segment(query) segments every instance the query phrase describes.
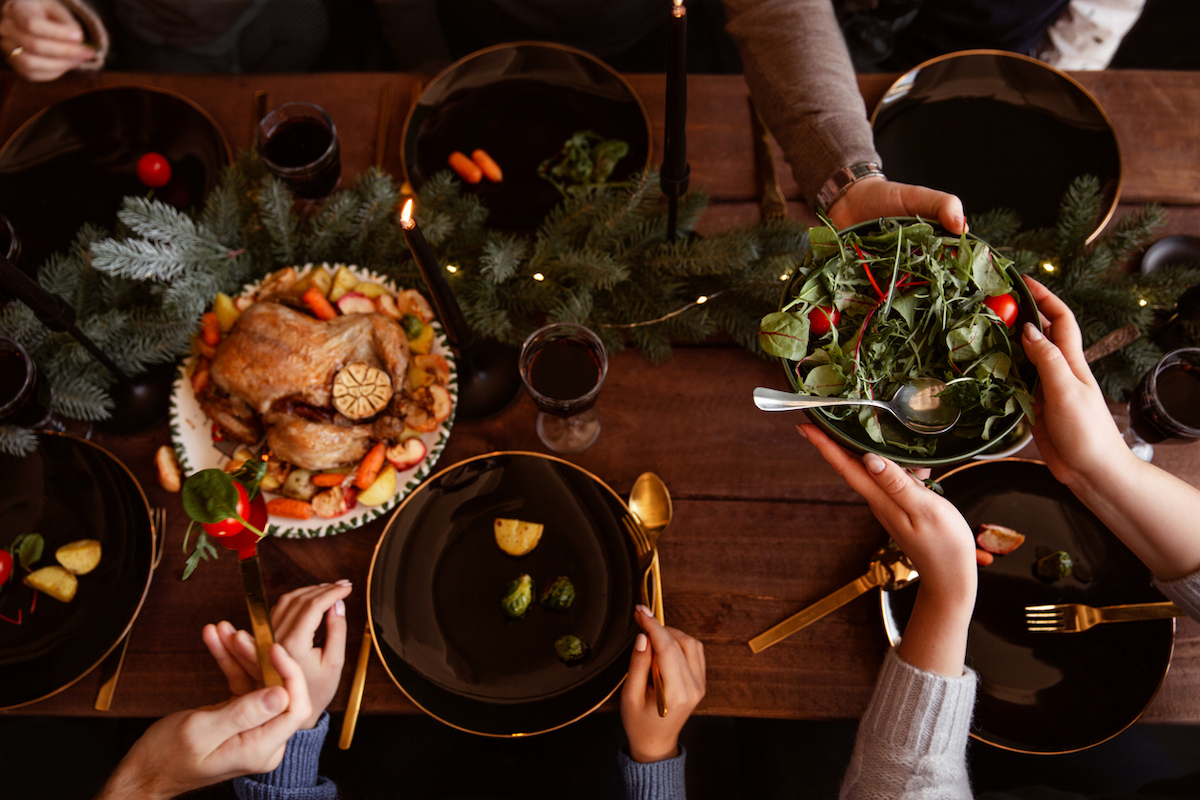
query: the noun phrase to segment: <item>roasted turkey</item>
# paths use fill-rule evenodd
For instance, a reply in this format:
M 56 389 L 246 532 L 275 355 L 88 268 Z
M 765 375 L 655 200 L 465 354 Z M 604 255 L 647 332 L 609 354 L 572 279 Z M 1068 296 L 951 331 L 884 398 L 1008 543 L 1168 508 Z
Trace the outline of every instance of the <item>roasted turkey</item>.
M 397 321 L 381 313 L 347 314 L 325 322 L 274 301 L 256 302 L 241 313 L 226 338 L 218 346 L 210 368 L 212 384 L 198 397 L 202 409 L 233 438 L 253 445 L 265 429 L 268 447 L 276 457 L 305 469 L 326 469 L 360 461 L 371 445 L 374 430 L 379 424 L 392 429 L 385 416 L 368 424 L 356 424 L 334 411 L 332 400 L 333 377 L 350 363 L 365 363 L 387 372 L 394 387 L 404 387 L 410 356 L 407 339 Z

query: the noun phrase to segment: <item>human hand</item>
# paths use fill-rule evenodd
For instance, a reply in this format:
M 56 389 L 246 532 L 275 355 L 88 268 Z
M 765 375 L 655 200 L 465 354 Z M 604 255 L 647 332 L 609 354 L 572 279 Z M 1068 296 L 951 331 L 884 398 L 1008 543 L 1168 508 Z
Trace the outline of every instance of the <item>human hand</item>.
M 644 631 L 636 639 L 629 669 L 620 700 L 620 713 L 629 744 L 630 757 L 635 761 L 646 763 L 672 758 L 678 755 L 678 736 L 685 722 L 704 696 L 706 667 L 702 643 L 678 629 L 662 626 L 647 608 L 639 605 L 635 611 L 635 619 Z M 659 717 L 654 687 L 649 680 L 652 660 L 657 663 L 666 693 L 667 717 Z
M 283 686 L 260 689 L 215 705 L 169 715 L 150 726 L 120 763 L 97 799 L 134 797 L 150 800 L 167 798 L 243 775 L 270 772 L 281 763 L 288 739 L 298 730 L 312 711 L 303 670 L 277 643 L 271 650 L 271 659 L 283 679 Z
M 313 728 L 336 692 L 344 663 L 346 628 L 344 600 L 352 591 L 351 582 L 344 580 L 336 583 L 301 588 L 282 596 L 272 610 L 271 618 L 276 640 L 301 667 L 306 680 L 313 710 L 301 727 Z M 215 625 L 206 625 L 203 631 L 204 642 L 225 675 L 234 694 L 241 695 L 251 691 L 262 681 L 254 638 L 248 632 L 236 630 L 227 620 Z M 325 642 L 323 647 L 314 647 L 314 636 L 323 618 L 325 622 Z
M 84 29 L 68 8 L 56 0 L 10 0 L 0 11 L 0 46 L 14 70 L 27 80 L 35 82 L 52 81 L 94 57 L 95 51 L 84 43 Z M 23 49 L 14 56 L 13 51 L 18 47 Z
M 1042 315 L 1048 336 L 1043 336 L 1032 324 L 1027 324 L 1023 332 L 1022 342 L 1026 355 L 1037 368 L 1040 384 L 1034 406 L 1035 421 L 1033 435 L 1043 459 L 1057 480 L 1070 488 L 1102 469 L 1111 467 L 1115 459 L 1131 456 L 1111 415 L 1102 393 L 1085 359 L 1080 330 L 1073 314 L 1063 301 L 1034 279 L 1023 276 Z
M 936 220 L 951 233 L 958 235 L 967 231 L 962 202 L 957 196 L 922 186 L 893 182 L 881 176 L 874 176 L 855 181 L 828 209 L 828 218 L 839 229 L 861 222 L 889 216 L 919 216 L 928 220 Z

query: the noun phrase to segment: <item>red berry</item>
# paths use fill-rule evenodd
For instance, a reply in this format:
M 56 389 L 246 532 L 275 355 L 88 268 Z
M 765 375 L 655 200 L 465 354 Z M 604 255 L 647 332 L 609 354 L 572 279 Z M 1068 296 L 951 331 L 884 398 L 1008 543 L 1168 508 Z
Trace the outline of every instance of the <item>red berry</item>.
M 161 188 L 170 182 L 172 172 L 169 161 L 159 153 L 151 151 L 146 153 L 138 160 L 136 169 L 139 180 L 145 185 L 152 188 Z
M 810 334 L 820 336 L 827 334 L 831 329 L 837 325 L 840 320 L 840 311 L 835 308 L 820 306 L 814 308 L 809 312 Z
M 1018 316 L 1018 303 L 1010 293 L 997 296 L 990 296 L 984 299 L 984 304 L 994 312 L 1004 323 L 1008 327 L 1012 327 Z

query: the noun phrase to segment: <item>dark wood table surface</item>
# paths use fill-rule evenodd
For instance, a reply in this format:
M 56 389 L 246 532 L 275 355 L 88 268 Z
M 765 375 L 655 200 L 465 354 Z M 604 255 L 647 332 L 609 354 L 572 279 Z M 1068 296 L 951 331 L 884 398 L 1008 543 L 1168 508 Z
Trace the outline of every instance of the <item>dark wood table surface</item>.
M 779 366 L 725 343 L 678 347 L 665 365 L 651 366 L 634 351 L 614 356 L 598 405 L 604 429 L 592 449 L 571 459 L 625 494 L 641 471 L 655 471 L 665 480 L 675 501 L 675 522 L 660 544 L 668 620 L 704 641 L 708 667 L 708 695 L 697 713 L 804 719 L 855 718 L 866 707 L 886 646 L 876 596 L 864 597 L 762 654 L 751 655 L 747 639 L 858 575 L 886 536 L 865 505 L 790 428 L 793 420 L 756 411 L 749 397 L 754 385 L 784 385 Z M 153 717 L 222 699 L 228 690 L 200 640 L 201 625 L 225 618 L 244 628 L 248 622 L 236 561 L 227 554 L 183 583 L 181 542 L 186 522 L 178 497 L 158 488 L 151 454 L 169 438 L 165 425 L 135 437 L 98 436 L 139 477 L 152 503 L 169 509 L 166 553 L 135 626 L 110 714 Z M 338 125 L 346 181 L 375 163 L 398 175 L 400 132 L 413 95 L 427 78 L 402 74 L 255 76 L 151 76 L 110 73 L 66 79 L 44 87 L 11 81 L 0 109 L 0 142 L 37 110 L 79 91 L 111 85 L 153 85 L 189 96 L 217 120 L 235 151 L 250 146 L 256 92 L 266 92 L 268 108 L 286 100 L 306 99 L 326 107 Z M 1122 145 L 1125 171 L 1122 208 L 1157 200 L 1169 207 L 1168 232 L 1200 233 L 1200 73 L 1110 72 L 1077 75 L 1112 117 Z M 693 76 L 690 81 L 688 137 L 693 186 L 709 192 L 713 203 L 699 226 L 703 233 L 758 220 L 758 189 L 745 82 L 739 76 Z M 260 547 L 269 598 L 311 583 L 347 577 L 356 583 L 348 604 L 349 638 L 346 669 L 333 709 L 343 709 L 366 615 L 364 597 L 371 554 L 384 525 L 382 520 L 334 538 L 308 541 L 269 540 Z M 457 422 L 438 466 L 497 449 L 544 450 L 534 432 L 535 407 L 524 395 L 494 419 Z M 1200 722 L 1200 626 L 1184 618 L 1179 625 L 1173 666 L 1144 719 L 1161 722 Z M 90 715 L 99 680 L 95 671 L 59 694 L 10 714 Z M 416 713 L 373 656 L 364 701 L 364 713 Z M 1157 464 L 1200 486 L 1200 444 L 1159 447 Z M 664 81 L 662 75 L 630 75 L 654 122 L 655 146 L 661 146 Z M 811 218 L 781 157 L 776 157 L 793 216 Z M 871 108 L 890 83 L 890 76 L 861 76 L 860 87 Z M 385 147 L 377 152 L 382 110 Z

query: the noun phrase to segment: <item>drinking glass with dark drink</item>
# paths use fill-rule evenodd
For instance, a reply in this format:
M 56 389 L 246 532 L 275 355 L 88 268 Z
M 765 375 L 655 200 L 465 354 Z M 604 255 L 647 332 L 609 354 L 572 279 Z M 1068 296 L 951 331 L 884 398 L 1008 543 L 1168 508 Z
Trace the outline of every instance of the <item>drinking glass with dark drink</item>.
M 263 117 L 258 126 L 255 138 L 256 150 L 270 171 L 290 185 L 298 197 L 310 200 L 319 200 L 329 195 L 337 184 L 341 173 L 339 147 L 335 125 L 327 113 L 317 105 L 305 102 L 289 102 L 278 107 Z
M 45 428 L 52 423 L 50 408 L 50 389 L 48 383 L 38 370 L 34 361 L 20 343 L 0 336 L 0 423 L 29 428 Z
M 527 338 L 520 353 L 519 368 L 522 381 L 540 411 L 537 420 L 537 432 L 542 442 L 555 452 L 572 453 L 584 451 L 597 439 L 601 426 L 599 414 L 593 407 L 607 372 L 607 354 L 599 337 L 585 326 L 569 323 L 555 323 L 538 329 Z
M 1155 444 L 1169 440 L 1200 440 L 1200 348 L 1183 348 L 1167 352 L 1143 378 L 1135 390 L 1129 404 L 1129 426 L 1125 434 L 1126 441 L 1137 456 L 1147 462 L 1152 461 Z

